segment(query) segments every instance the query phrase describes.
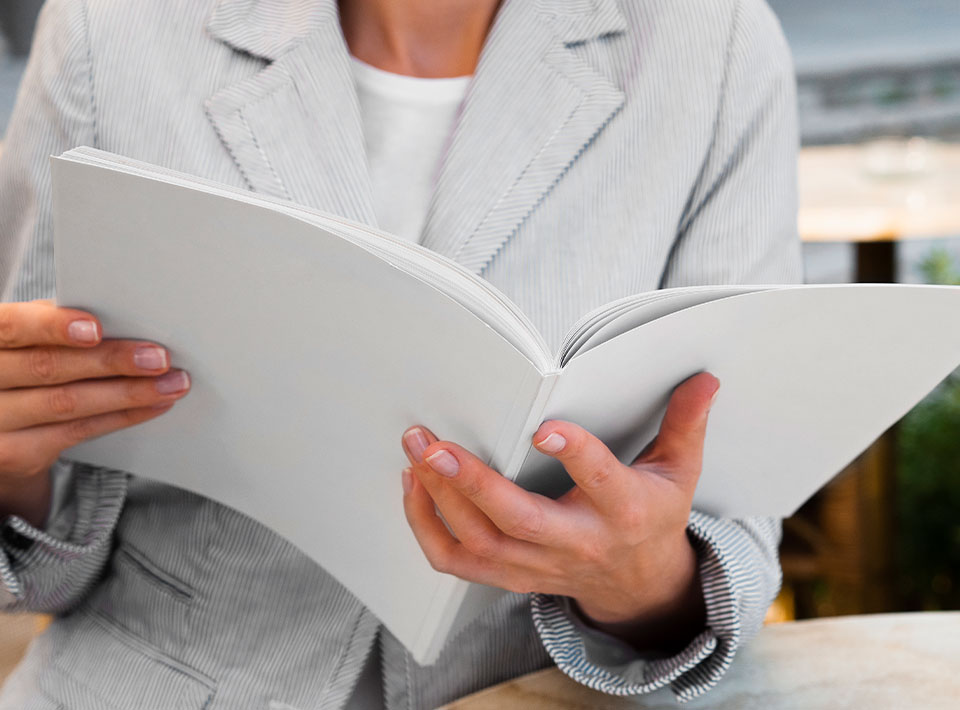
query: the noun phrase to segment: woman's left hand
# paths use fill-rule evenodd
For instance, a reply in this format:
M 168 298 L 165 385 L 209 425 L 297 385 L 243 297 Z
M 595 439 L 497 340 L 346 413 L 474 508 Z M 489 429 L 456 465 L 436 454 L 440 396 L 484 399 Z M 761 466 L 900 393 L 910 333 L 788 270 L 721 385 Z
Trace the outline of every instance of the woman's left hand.
M 405 431 L 402 443 L 412 466 L 403 472 L 404 506 L 408 522 L 433 568 L 467 580 L 518 592 L 537 592 L 572 597 L 593 625 L 646 649 L 679 650 L 703 627 L 705 615 L 695 553 L 686 532 L 694 491 L 700 474 L 707 416 L 720 384 L 712 375 L 702 373 L 682 383 L 673 393 L 658 436 L 630 467 L 621 463 L 599 439 L 572 423 L 554 420 L 543 423 L 532 439 L 538 450 L 559 460 L 577 485 L 557 501 L 528 491 L 509 481 L 459 445 L 438 440 L 422 426 Z

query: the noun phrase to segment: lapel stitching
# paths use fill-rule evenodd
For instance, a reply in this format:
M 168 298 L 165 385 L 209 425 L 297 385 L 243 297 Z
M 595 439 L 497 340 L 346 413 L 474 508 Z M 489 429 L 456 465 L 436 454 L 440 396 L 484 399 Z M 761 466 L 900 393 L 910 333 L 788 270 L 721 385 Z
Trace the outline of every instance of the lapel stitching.
M 560 71 L 561 76 L 572 83 L 580 93 L 580 100 L 561 125 L 557 127 L 530 162 L 517 177 L 509 192 L 501 197 L 470 237 L 462 242 L 455 258 L 469 268 L 480 274 L 509 240 L 518 234 L 523 224 L 565 175 L 619 110 L 623 102 L 623 93 L 602 81 L 585 88 L 572 81 L 570 76 Z
M 253 54 L 270 62 L 259 72 L 217 92 L 206 104 L 207 117 L 252 190 L 289 200 L 375 226 L 376 220 L 357 96 L 347 50 L 334 0 L 318 0 L 283 4 L 280 20 L 268 22 L 275 3 L 258 4 L 255 0 L 222 0 L 207 26 L 214 36 L 235 50 Z
M 423 236 L 423 244 L 457 261 L 480 274 L 507 242 L 519 232 L 522 225 L 624 104 L 624 93 L 578 56 L 569 45 L 615 32 L 620 25 L 607 17 L 598 23 L 593 15 L 576 22 L 566 15 L 561 23 L 555 15 L 544 15 L 527 2 L 509 2 L 502 8 L 486 45 L 440 173 Z M 612 17 L 622 23 L 622 17 L 618 14 Z
M 252 129 L 243 111 L 259 102 L 268 100 L 292 84 L 289 77 L 273 65 L 269 65 L 266 69 L 249 79 L 220 91 L 208 100 L 205 105 L 206 115 L 236 164 L 251 190 L 286 199 L 291 199 L 290 195 Z
M 421 240 L 423 245 L 456 260 L 480 274 L 618 112 L 624 101 L 624 92 L 577 55 L 571 46 L 626 30 L 625 22 L 614 0 L 506 0 L 495 21 L 439 171 Z M 370 224 L 376 223 L 358 102 L 334 0 L 312 0 L 284 4 L 277 19 L 275 4 L 248 0 L 221 0 L 208 26 L 212 35 L 234 48 L 271 61 L 261 72 L 219 92 L 206 103 L 208 117 L 251 189 L 298 202 Z

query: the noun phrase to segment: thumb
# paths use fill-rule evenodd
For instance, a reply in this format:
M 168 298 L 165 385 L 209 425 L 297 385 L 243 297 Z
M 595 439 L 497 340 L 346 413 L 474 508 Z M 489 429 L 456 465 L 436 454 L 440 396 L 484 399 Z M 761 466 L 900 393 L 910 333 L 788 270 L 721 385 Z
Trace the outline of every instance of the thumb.
M 689 478 L 694 485 L 697 481 L 702 464 L 704 443 L 709 412 L 720 388 L 720 380 L 708 373 L 700 373 L 686 380 L 675 389 L 671 397 L 657 436 L 650 449 L 649 456 L 641 456 L 642 459 L 653 460 L 666 465 L 669 472 L 683 478 Z

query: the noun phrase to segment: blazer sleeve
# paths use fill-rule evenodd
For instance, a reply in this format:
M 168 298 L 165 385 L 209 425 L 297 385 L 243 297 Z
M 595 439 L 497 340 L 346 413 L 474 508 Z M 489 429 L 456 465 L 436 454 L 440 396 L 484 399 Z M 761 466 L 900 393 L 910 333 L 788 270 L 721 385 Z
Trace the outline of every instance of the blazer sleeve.
M 795 78 L 790 54 L 776 17 L 761 0 L 740 0 L 732 21 L 723 89 L 711 146 L 678 228 L 678 235 L 660 286 L 665 288 L 690 285 L 793 283 L 802 280 L 802 262 L 797 227 L 797 191 L 796 178 L 798 139 Z M 678 656 L 666 658 L 645 654 L 585 625 L 573 612 L 567 599 L 533 594 L 532 615 L 544 645 L 563 673 L 592 688 L 616 695 L 636 695 L 669 686 L 680 701 L 690 700 L 712 688 L 727 670 L 739 647 L 760 630 L 767 609 L 779 590 L 782 577 L 777 553 L 782 526 L 778 519 L 724 520 L 693 511 L 687 531 L 698 552 L 700 577 L 707 610 L 706 627 Z
M 0 290 L 4 301 L 22 301 L 53 297 L 55 288 L 51 215 L 51 189 L 49 157 L 79 145 L 97 145 L 97 132 L 84 4 L 78 0 L 48 0 L 39 18 L 34 45 L 0 155 Z M 14 515 L 0 522 L 0 611 L 63 612 L 75 605 L 100 576 L 109 554 L 113 533 L 126 493 L 126 473 L 75 464 L 62 458 L 52 468 L 55 497 L 46 526 L 39 530 Z

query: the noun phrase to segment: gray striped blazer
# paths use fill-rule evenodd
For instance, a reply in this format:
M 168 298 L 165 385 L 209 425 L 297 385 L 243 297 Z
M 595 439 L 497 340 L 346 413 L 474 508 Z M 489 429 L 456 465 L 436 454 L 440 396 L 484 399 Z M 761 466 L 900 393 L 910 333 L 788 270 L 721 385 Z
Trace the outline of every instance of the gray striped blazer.
M 779 25 L 761 0 L 506 0 L 498 13 L 443 160 L 421 242 L 482 275 L 519 304 L 554 346 L 579 315 L 609 300 L 670 285 L 795 282 L 801 274 L 795 222 L 795 93 L 791 64 Z M 721 677 L 740 645 L 756 632 L 780 582 L 777 520 L 720 520 L 694 511 L 689 522 L 708 608 L 706 627 L 681 654 L 666 658 L 629 649 L 580 625 L 562 597 L 508 595 L 448 646 L 435 666 L 421 668 L 350 594 L 285 541 L 254 522 L 208 500 L 119 471 L 98 469 L 61 460 L 54 471 L 63 499 L 42 531 L 15 517 L 1 523 L 0 604 L 6 610 L 50 611 L 58 616 L 0 695 L 0 708 L 251 708 L 341 708 L 372 648 L 380 651 L 387 708 L 427 708 L 553 662 L 579 682 L 614 694 L 640 694 L 669 685 L 681 700 L 703 693 Z M 54 294 L 48 156 L 82 143 L 374 223 L 359 109 L 334 0 L 49 0 L 0 160 L 0 284 L 6 299 L 25 300 Z

